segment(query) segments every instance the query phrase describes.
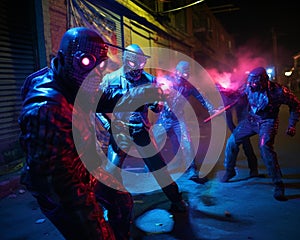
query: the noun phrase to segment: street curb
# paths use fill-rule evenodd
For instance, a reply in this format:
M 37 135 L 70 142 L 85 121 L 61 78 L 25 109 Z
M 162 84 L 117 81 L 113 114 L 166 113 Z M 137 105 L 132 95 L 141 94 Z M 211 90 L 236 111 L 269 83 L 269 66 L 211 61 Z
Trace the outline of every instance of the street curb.
M 1 180 L 0 181 L 0 199 L 1 199 L 15 192 L 15 190 L 21 187 L 20 179 L 20 175 L 13 175 L 9 176 L 6 176 L 5 179 Z

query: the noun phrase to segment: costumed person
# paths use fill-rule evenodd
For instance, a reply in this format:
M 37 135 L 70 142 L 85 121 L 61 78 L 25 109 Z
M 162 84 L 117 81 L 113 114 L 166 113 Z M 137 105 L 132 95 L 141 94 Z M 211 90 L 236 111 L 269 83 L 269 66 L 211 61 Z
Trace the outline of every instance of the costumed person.
M 282 178 L 282 174 L 276 153 L 274 150 L 274 142 L 278 129 L 280 106 L 283 104 L 288 106 L 290 111 L 289 124 L 285 134 L 293 137 L 296 133 L 296 124 L 299 120 L 300 116 L 300 102 L 290 90 L 283 86 L 277 83 L 269 81 L 265 68 L 261 67 L 257 67 L 250 72 L 247 79 L 247 85 L 245 90 L 249 103 L 250 107 L 248 116 L 238 124 L 229 138 L 228 138 L 225 151 L 225 159 L 224 164 L 226 171 L 221 181 L 223 182 L 227 182 L 236 175 L 235 168 L 236 160 L 240 145 L 244 139 L 252 136 L 258 134 L 259 138 L 259 147 L 262 159 L 267 168 L 269 176 L 271 177 L 274 185 L 274 197 L 276 200 L 283 201 L 287 200 L 285 193 L 285 187 Z
M 133 200 L 131 194 L 123 190 L 125 188 L 115 178 L 100 167 L 101 159 L 96 152 L 95 136 L 94 129 L 91 123 L 89 110 L 79 107 L 75 107 L 75 99 L 80 89 L 85 85 L 86 96 L 96 94 L 101 78 L 94 78 L 99 82 L 84 84 L 84 80 L 93 69 L 97 68 L 100 73 L 107 57 L 108 48 L 101 37 L 94 31 L 85 27 L 75 27 L 66 31 L 61 40 L 57 55 L 52 59 L 50 68 L 46 67 L 34 73 L 27 77 L 22 88 L 23 105 L 19 119 L 19 123 L 21 131 L 20 138 L 21 145 L 26 155 L 26 162 L 21 177 L 21 181 L 36 199 L 41 210 L 65 238 L 69 240 L 100 240 L 129 239 L 133 204 Z M 121 190 L 113 189 L 104 184 L 101 180 L 114 182 Z M 84 143 L 77 147 L 74 138 L 76 133 Z M 104 207 L 108 212 L 108 222 L 103 213 Z M 96 157 L 83 162 L 83 158 L 90 156 Z M 89 164 L 89 171 L 87 168 L 86 164 Z M 91 104 L 94 99 L 90 98 Z
M 186 61 L 179 61 L 175 69 L 175 73 L 172 75 L 167 75 L 162 77 L 163 81 L 167 81 L 171 83 L 169 93 L 165 93 L 167 102 L 156 123 L 163 127 L 162 131 L 156 130 L 154 135 L 158 145 L 161 145 L 166 133 L 172 144 L 172 149 L 174 156 L 177 152 L 177 158 L 180 158 L 187 172 L 189 179 L 202 184 L 209 180 L 205 177 L 199 177 L 198 167 L 195 161 L 195 150 L 193 147 L 190 133 L 187 124 L 187 119 L 185 119 L 184 112 L 186 102 L 182 98 L 188 101 L 192 96 L 211 114 L 214 110 L 214 106 L 187 80 L 189 79 L 191 70 L 190 63 Z M 179 143 L 181 143 L 180 149 L 178 149 Z M 190 164 L 190 166 L 185 166 Z
M 226 122 L 229 129 L 232 133 L 238 123 L 247 117 L 249 104 L 247 97 L 244 91 L 245 84 L 236 90 L 222 87 L 220 84 L 217 84 L 217 87 L 220 93 L 225 107 L 228 106 L 230 107 L 226 111 Z M 250 171 L 249 173 L 249 177 L 259 177 L 258 166 L 258 161 L 256 156 L 251 142 L 249 138 L 245 138 L 242 143 L 242 147 L 248 163 L 248 167 Z M 235 124 L 234 117 L 234 113 L 236 117 L 236 122 Z
M 149 170 L 154 176 L 156 180 L 167 197 L 171 202 L 171 210 L 175 211 L 184 212 L 187 210 L 187 203 L 182 199 L 182 195 L 176 182 L 174 182 L 168 171 L 165 163 L 155 143 L 150 136 L 149 130 L 151 126 L 148 115 L 149 110 L 156 113 L 162 111 L 162 92 L 160 88 L 156 86 L 156 78 L 152 75 L 143 70 L 149 56 L 146 56 L 138 44 L 131 44 L 125 48 L 122 59 L 123 65 L 115 71 L 104 76 L 100 88 L 102 94 L 98 108 L 98 112 L 103 114 L 97 115 L 105 129 L 111 133 L 110 141 L 108 146 L 107 155 L 111 163 L 106 169 L 118 178 L 122 180 L 121 171 L 124 161 L 127 156 L 130 149 L 134 145 Z M 163 174 L 159 174 L 160 168 Z

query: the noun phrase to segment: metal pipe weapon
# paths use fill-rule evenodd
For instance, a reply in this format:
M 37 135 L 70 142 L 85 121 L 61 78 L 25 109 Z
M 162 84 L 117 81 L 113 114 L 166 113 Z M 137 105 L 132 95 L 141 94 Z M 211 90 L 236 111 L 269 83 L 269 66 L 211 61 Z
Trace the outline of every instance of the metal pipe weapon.
M 217 116 L 218 116 L 230 108 L 238 102 L 239 98 L 238 97 L 235 101 L 230 104 L 229 104 L 223 108 L 214 113 L 215 114 L 209 115 L 211 116 L 207 118 L 202 122 L 206 123 Z

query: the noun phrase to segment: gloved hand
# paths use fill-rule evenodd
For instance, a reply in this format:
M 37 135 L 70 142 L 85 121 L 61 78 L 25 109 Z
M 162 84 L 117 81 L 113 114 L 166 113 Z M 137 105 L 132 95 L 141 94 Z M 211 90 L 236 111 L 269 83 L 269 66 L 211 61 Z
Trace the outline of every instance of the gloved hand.
M 164 102 L 165 96 L 163 90 L 159 87 L 155 86 L 151 86 L 144 89 L 145 91 L 145 98 L 151 100 L 156 100 L 153 102 L 148 102 L 150 103 L 149 106 L 150 110 L 151 110 L 156 113 L 158 113 L 162 111 L 164 106 Z
M 155 103 L 149 105 L 149 109 L 153 111 L 154 113 L 158 113 L 162 111 L 164 109 L 164 105 L 163 102 L 159 101 L 158 101 L 154 102 Z
M 290 125 L 286 131 L 286 134 L 292 137 L 295 136 L 296 132 L 296 128 L 291 126 Z
M 132 103 L 136 106 L 141 106 L 147 104 L 156 102 L 163 101 L 163 92 L 160 88 L 153 85 L 148 85 L 146 86 L 136 87 L 129 90 L 122 98 L 118 106 L 122 106 L 129 107 Z
M 155 99 L 157 103 L 159 101 L 164 101 L 164 95 L 163 91 L 160 87 L 152 86 L 148 86 L 143 89 L 144 91 L 144 97 L 147 99 Z

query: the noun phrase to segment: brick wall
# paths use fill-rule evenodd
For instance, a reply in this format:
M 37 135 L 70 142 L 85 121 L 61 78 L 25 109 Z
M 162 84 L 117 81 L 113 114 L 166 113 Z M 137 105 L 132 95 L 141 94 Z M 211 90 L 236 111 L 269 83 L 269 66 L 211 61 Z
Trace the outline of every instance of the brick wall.
M 62 35 L 64 34 L 67 29 L 68 24 L 67 21 L 67 0 L 42 0 L 43 18 L 45 43 L 46 47 L 47 61 L 48 66 L 50 65 L 50 61 L 52 57 L 56 55 Z M 18 182 L 18 173 L 22 166 L 23 156 L 23 151 L 20 149 L 18 140 L 17 141 L 10 144 L 10 145 L 6 150 L 1 152 L 3 160 L 0 165 L 0 198 L 7 194 Z M 9 175 L 16 173 L 16 177 L 15 175 L 10 179 Z
M 50 33 L 51 37 L 51 44 L 52 48 L 50 54 L 55 55 L 56 55 L 59 45 L 61 38 L 67 29 L 68 24 L 67 21 L 67 4 L 66 0 L 48 0 L 49 4 Z

